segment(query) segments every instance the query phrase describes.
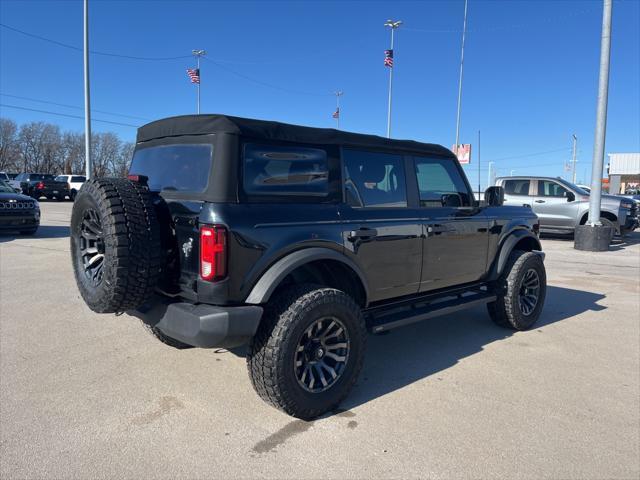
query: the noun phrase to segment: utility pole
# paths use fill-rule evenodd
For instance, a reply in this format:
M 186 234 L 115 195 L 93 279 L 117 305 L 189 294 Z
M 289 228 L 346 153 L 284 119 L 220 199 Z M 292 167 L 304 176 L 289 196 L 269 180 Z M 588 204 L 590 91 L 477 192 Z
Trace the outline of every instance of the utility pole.
M 85 113 L 85 173 L 87 180 L 92 176 L 91 145 L 91 123 L 90 100 L 89 64 L 89 33 L 88 29 L 89 15 L 89 11 L 88 0 L 84 0 L 84 42 L 83 47 L 84 63 L 84 97 L 85 103 L 84 107 Z
M 478 194 L 480 197 L 481 187 L 481 179 L 480 181 L 481 175 L 481 163 L 480 148 L 481 142 L 480 144 L 481 137 L 481 133 L 479 129 L 478 132 L 478 142 L 477 146 L 478 156 Z
M 465 0 L 464 9 L 463 29 L 462 34 L 461 55 L 459 77 L 459 83 L 457 105 L 456 128 L 455 147 L 457 156 L 457 151 L 459 143 L 460 123 L 461 109 L 462 91 L 463 75 L 464 53 L 466 31 L 467 17 L 467 0 Z
M 576 184 L 576 172 L 577 150 L 577 137 L 574 133 L 572 136 L 573 141 L 572 144 L 572 183 Z
M 197 114 L 200 114 L 200 86 L 201 82 L 200 67 L 200 57 L 206 55 L 206 50 L 201 50 L 193 49 L 192 54 L 196 57 L 198 77 L 197 90 Z
M 342 91 L 336 91 L 334 93 L 336 97 L 336 111 L 334 115 L 334 116 L 336 120 L 336 129 L 339 129 L 340 125 L 340 97 L 345 93 Z
M 389 66 L 389 82 L 388 99 L 387 134 L 387 138 L 390 138 L 391 134 L 391 122 L 392 100 L 392 93 L 393 71 L 394 68 L 393 63 L 394 37 L 394 33 L 395 29 L 399 28 L 403 21 L 394 21 L 390 19 L 384 23 L 384 27 L 389 27 L 391 30 L 391 47 L 390 45 L 391 58 L 392 64 L 387 66 Z
M 592 166 L 591 189 L 589 200 L 589 213 L 586 225 L 576 227 L 574 248 L 581 250 L 594 251 L 608 250 L 612 234 L 611 227 L 603 227 L 600 221 L 601 205 L 601 189 L 604 159 L 605 138 L 606 130 L 611 41 L 612 19 L 612 0 L 603 0 L 603 15 L 601 39 L 600 65 L 596 124 Z

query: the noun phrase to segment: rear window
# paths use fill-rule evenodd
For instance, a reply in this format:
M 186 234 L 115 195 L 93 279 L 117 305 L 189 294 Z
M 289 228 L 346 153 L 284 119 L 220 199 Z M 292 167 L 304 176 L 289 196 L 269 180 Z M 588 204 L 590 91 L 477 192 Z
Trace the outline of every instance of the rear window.
M 298 195 L 327 196 L 329 191 L 327 152 L 321 149 L 298 147 L 246 144 L 244 151 L 244 173 L 243 184 L 245 192 L 250 195 Z
M 528 180 L 516 179 L 518 180 L 505 180 L 503 185 L 506 194 L 528 196 L 529 192 L 530 181 Z
M 209 144 L 175 144 L 171 145 L 164 145 L 142 148 L 135 151 L 129 174 L 142 175 L 149 177 L 149 188 L 154 191 L 176 191 L 201 192 L 205 190 L 207 186 L 212 163 L 213 145 Z

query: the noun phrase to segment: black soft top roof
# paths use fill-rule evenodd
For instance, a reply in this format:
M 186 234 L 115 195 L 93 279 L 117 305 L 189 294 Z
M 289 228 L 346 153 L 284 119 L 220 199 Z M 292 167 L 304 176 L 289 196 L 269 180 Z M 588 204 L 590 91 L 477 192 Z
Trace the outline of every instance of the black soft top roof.
M 161 138 L 185 135 L 195 135 L 219 133 L 233 134 L 254 139 L 262 139 L 314 144 L 321 145 L 345 145 L 379 147 L 390 149 L 405 150 L 455 158 L 452 152 L 444 147 L 436 144 L 423 143 L 410 140 L 397 140 L 384 138 L 379 136 L 347 132 L 334 129 L 301 126 L 277 122 L 243 118 L 217 114 L 189 115 L 171 117 L 152 122 L 139 128 L 137 134 L 137 143 Z

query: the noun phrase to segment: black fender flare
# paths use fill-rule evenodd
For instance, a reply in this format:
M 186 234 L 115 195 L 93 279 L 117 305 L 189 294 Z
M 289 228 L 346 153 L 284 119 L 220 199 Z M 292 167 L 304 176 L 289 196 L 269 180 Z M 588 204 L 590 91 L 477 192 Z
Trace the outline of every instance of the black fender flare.
M 333 260 L 341 262 L 354 271 L 358 276 L 363 286 L 365 294 L 365 304 L 368 304 L 369 293 L 366 278 L 358 266 L 346 256 L 328 248 L 312 247 L 296 251 L 282 258 L 275 263 L 267 270 L 262 275 L 253 287 L 245 301 L 248 304 L 262 304 L 267 302 L 279 284 L 287 275 L 300 266 L 318 260 Z
M 494 280 L 499 277 L 503 270 L 511 253 L 514 249 L 517 243 L 524 238 L 530 238 L 535 242 L 536 248 L 533 250 L 541 251 L 542 249 L 539 239 L 534 234 L 528 230 L 523 228 L 519 228 L 514 230 L 507 234 L 501 245 L 497 260 L 494 264 L 493 271 L 491 276 Z

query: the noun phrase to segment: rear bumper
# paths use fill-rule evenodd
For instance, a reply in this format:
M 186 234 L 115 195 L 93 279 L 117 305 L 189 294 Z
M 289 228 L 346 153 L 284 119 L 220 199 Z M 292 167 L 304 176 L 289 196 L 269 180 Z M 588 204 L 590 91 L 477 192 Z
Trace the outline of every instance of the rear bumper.
M 170 337 L 192 346 L 204 348 L 212 348 L 217 347 L 230 348 L 247 344 L 254 335 L 258 327 L 263 311 L 262 307 L 256 306 L 243 306 L 221 307 L 204 304 L 192 304 L 184 302 L 171 303 L 161 298 L 157 298 L 149 304 L 129 313 L 141 319 L 147 324 L 157 327 L 161 332 Z

